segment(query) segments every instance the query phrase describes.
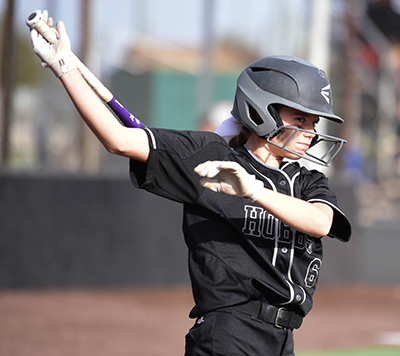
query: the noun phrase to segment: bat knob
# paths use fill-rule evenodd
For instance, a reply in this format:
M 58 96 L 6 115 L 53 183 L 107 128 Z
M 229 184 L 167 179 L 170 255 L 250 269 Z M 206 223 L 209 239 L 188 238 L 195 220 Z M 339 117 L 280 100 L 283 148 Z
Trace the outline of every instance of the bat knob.
M 40 10 L 36 10 L 30 14 L 26 20 L 26 25 L 31 28 L 34 28 L 37 24 L 42 18 L 42 14 Z

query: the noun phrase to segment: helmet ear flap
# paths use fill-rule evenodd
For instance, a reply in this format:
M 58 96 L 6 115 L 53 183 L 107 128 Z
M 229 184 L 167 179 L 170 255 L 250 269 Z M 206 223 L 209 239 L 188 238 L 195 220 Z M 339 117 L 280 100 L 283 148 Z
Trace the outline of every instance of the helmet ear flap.
M 278 106 L 276 105 L 269 105 L 268 109 L 271 115 L 274 119 L 277 124 L 278 128 L 279 127 L 283 126 L 283 123 L 278 110 Z
M 275 137 L 278 133 L 279 132 L 279 128 L 283 126 L 283 123 L 280 115 L 278 110 L 278 106 L 276 105 L 270 105 L 268 108 L 268 110 L 271 115 L 275 121 L 277 126 L 277 130 L 275 130 L 271 136 L 271 138 Z

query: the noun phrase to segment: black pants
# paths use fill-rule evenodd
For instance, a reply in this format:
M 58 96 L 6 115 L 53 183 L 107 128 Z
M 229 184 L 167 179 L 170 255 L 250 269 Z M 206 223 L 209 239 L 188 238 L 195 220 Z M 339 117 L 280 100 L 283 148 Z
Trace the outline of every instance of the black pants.
M 225 309 L 208 313 L 201 318 L 197 319 L 194 325 L 186 336 L 186 349 L 185 356 L 290 356 L 294 356 L 294 351 L 293 330 L 284 328 L 280 329 L 270 324 L 238 311 L 225 308 Z

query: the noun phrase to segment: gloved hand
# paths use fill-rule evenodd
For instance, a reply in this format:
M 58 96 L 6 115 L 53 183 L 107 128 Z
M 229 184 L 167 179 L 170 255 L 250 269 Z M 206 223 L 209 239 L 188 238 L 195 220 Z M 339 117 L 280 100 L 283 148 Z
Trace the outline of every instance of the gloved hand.
M 204 187 L 216 192 L 220 192 L 229 195 L 246 198 L 254 202 L 258 199 L 264 187 L 263 181 L 257 180 L 255 176 L 250 174 L 241 166 L 238 163 L 230 161 L 207 161 L 195 167 L 195 172 L 201 176 L 206 178 L 201 179 L 200 184 Z
M 52 30 L 53 30 L 57 37 L 58 37 L 58 33 L 57 33 L 56 29 L 53 28 L 54 24 L 54 21 L 52 17 L 49 17 L 48 10 L 43 10 L 42 14 L 42 18 Z
M 63 22 L 59 21 L 57 24 L 57 29 L 53 29 L 57 34 L 57 40 L 53 45 L 48 42 L 34 29 L 31 30 L 31 41 L 34 52 L 40 59 L 43 67 L 50 67 L 57 77 L 60 77 L 64 74 L 72 70 L 77 68 L 75 61 L 75 56 L 71 50 L 71 44 Z M 47 18 L 47 11 L 43 13 L 49 25 L 54 23 L 51 18 Z

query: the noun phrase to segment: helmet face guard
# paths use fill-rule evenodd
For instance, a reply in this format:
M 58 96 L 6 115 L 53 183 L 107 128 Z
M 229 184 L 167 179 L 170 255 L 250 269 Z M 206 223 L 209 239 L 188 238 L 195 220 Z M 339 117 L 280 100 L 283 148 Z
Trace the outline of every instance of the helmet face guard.
M 290 153 L 295 155 L 300 158 L 303 158 L 311 162 L 328 167 L 330 163 L 339 152 L 346 140 L 336 137 L 324 134 L 321 134 L 307 130 L 289 126 L 281 126 L 273 137 L 277 137 L 284 131 L 293 131 L 282 145 L 272 141 L 272 137 L 266 137 L 267 142 Z M 291 141 L 299 132 L 304 132 L 308 134 L 313 134 L 315 135 L 308 150 L 302 155 L 292 150 L 287 147 Z M 319 148 L 324 150 L 319 152 Z
M 278 145 L 270 140 L 282 129 L 283 124 L 279 116 L 273 108 L 277 105 L 287 106 L 305 113 L 318 116 L 341 124 L 344 120 L 333 113 L 330 83 L 324 71 L 301 59 L 285 56 L 272 56 L 263 58 L 253 63 L 242 72 L 237 81 L 237 86 L 232 114 L 238 121 L 258 136 L 266 138 L 270 144 Z M 329 135 L 319 134 L 313 146 L 318 143 L 325 142 L 330 144 L 327 150 L 318 157 L 315 153 L 307 152 L 304 156 L 296 155 L 321 165 L 328 166 L 330 162 L 336 155 L 346 141 Z M 304 130 L 293 128 L 294 132 L 291 138 L 298 132 Z M 289 152 L 286 147 L 288 143 L 287 141 L 281 148 Z

